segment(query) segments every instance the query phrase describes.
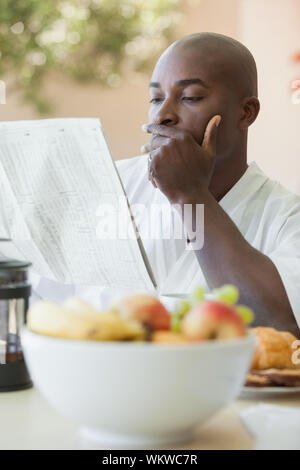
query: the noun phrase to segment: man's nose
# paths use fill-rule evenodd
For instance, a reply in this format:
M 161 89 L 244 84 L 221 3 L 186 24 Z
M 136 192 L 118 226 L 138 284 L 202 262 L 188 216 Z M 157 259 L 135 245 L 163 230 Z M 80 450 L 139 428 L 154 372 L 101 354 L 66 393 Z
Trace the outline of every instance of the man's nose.
M 157 112 L 154 121 L 155 124 L 171 125 L 176 125 L 178 122 L 179 118 L 177 113 L 175 104 L 170 102 L 170 100 L 165 100 L 158 111 Z

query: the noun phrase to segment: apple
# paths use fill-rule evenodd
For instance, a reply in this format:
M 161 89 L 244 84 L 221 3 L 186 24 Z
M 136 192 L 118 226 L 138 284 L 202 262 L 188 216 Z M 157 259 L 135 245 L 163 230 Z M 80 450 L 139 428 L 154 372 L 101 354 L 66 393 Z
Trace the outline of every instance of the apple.
M 113 305 L 112 309 L 117 311 L 123 317 L 137 321 L 148 326 L 154 330 L 169 330 L 171 325 L 171 317 L 169 313 L 162 303 L 155 297 L 147 294 L 128 294 L 119 298 Z
M 215 339 L 227 339 L 245 336 L 246 332 L 246 328 L 242 319 L 232 306 L 223 302 L 213 301 L 203 301 L 194 306 L 185 316 L 182 321 L 181 328 L 181 332 L 192 341 Z

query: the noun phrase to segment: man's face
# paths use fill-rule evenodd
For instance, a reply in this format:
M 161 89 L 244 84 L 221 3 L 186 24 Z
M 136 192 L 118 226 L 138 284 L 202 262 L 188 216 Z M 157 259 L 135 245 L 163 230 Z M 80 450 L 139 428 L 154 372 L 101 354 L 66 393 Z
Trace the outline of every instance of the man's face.
M 151 80 L 150 87 L 151 106 L 149 112 L 149 123 L 164 124 L 190 132 L 197 142 L 201 145 L 207 124 L 212 117 L 218 114 L 223 117 L 218 131 L 217 152 L 217 161 L 226 158 L 232 150 L 240 132 L 238 125 L 241 109 L 240 105 L 241 99 L 235 87 L 229 78 L 230 72 L 228 65 L 213 56 L 185 48 L 185 50 L 173 50 L 163 55 L 155 67 Z

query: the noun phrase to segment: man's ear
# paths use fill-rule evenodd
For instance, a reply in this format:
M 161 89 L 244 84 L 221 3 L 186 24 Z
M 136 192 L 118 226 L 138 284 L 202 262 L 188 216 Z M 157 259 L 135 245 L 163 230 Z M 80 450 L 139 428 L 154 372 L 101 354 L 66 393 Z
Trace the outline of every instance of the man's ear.
M 259 112 L 260 108 L 260 103 L 257 97 L 253 96 L 252 97 L 248 97 L 243 100 L 241 104 L 241 109 L 242 109 L 240 122 L 239 125 L 241 130 L 247 129 L 255 120 Z

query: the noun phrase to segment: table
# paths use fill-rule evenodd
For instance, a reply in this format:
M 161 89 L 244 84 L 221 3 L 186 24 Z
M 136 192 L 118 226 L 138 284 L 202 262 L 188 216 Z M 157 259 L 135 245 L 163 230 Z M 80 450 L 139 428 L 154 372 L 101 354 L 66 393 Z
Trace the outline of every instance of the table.
M 58 414 L 41 395 L 35 387 L 28 390 L 12 392 L 0 393 L 0 414 L 1 418 L 0 437 L 0 449 L 15 450 L 15 449 L 28 450 L 48 449 L 57 450 L 63 449 L 70 450 L 83 449 L 87 448 L 80 439 L 76 426 L 70 421 Z M 200 449 L 221 450 L 225 449 L 242 450 L 254 449 L 254 439 L 248 434 L 239 417 L 239 412 L 250 406 L 257 404 L 257 400 L 239 399 L 219 412 L 205 424 L 198 429 L 194 440 L 186 444 L 171 446 L 167 450 L 184 449 Z M 300 394 L 260 400 L 259 402 L 296 407 L 300 408 Z

